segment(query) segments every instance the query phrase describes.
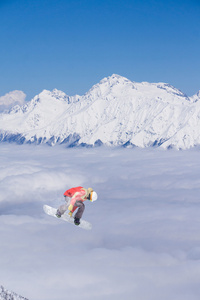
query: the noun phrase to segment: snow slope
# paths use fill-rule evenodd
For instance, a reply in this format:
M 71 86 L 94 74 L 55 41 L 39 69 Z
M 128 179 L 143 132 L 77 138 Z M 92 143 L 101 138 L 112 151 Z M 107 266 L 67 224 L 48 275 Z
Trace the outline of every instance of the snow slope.
M 8 112 L 0 113 L 0 140 L 5 141 L 21 143 L 47 143 L 51 145 L 58 143 L 66 143 L 66 145 L 71 147 L 77 145 L 99 145 L 101 144 L 119 146 L 127 146 L 134 145 L 139 147 L 160 146 L 165 148 L 172 147 L 179 149 L 186 149 L 194 146 L 200 144 L 199 125 L 200 127 L 200 92 L 190 98 L 174 87 L 165 83 L 151 83 L 145 82 L 139 83 L 133 82 L 121 76 L 113 74 L 112 76 L 105 78 L 95 85 L 83 96 L 75 96 L 71 97 L 62 92 L 55 89 L 52 92 L 45 90 L 24 106 L 16 106 Z
M 17 293 L 10 292 L 3 288 L 5 287 L 1 286 L 0 287 L 0 300 L 29 300 L 27 299 L 16 294 Z

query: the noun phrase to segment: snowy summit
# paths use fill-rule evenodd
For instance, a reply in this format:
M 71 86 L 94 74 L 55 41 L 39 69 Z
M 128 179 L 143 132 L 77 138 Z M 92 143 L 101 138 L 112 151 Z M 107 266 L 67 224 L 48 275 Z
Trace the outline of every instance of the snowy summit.
M 45 90 L 24 105 L 16 105 L 11 110 L 0 113 L 0 141 L 16 142 L 21 144 L 26 143 L 47 143 L 51 145 L 65 143 L 68 147 L 89 145 L 94 146 L 103 144 L 109 146 L 127 146 L 150 147 L 150 146 L 167 148 L 186 149 L 200 144 L 200 136 L 199 132 L 200 120 L 200 92 L 189 98 L 179 90 L 169 84 L 163 83 L 151 83 L 145 82 L 139 83 L 133 82 L 121 76 L 113 74 L 112 76 L 105 78 L 95 85 L 84 96 L 68 96 L 64 92 L 54 89 L 53 92 Z

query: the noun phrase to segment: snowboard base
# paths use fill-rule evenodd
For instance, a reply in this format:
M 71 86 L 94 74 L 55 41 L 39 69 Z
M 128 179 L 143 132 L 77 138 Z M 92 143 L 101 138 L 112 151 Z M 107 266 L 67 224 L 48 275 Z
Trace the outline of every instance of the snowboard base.
M 44 205 L 43 208 L 44 212 L 48 215 L 52 216 L 58 219 L 60 219 L 68 222 L 69 223 L 70 223 L 78 227 L 80 227 L 86 230 L 91 230 L 92 228 L 92 224 L 87 221 L 81 219 L 79 225 L 75 225 L 74 222 L 74 218 L 69 216 L 69 215 L 65 213 L 66 214 L 64 214 L 59 218 L 56 215 L 57 209 L 47 205 Z

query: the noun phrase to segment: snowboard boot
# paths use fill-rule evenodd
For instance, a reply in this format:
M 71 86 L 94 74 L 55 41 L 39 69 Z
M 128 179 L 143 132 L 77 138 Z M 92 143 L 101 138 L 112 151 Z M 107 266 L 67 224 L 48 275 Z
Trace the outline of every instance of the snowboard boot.
M 74 220 L 74 224 L 78 226 L 80 223 L 80 219 L 75 217 Z
M 57 218 L 60 218 L 61 216 L 61 214 L 59 210 L 57 210 L 56 215 Z

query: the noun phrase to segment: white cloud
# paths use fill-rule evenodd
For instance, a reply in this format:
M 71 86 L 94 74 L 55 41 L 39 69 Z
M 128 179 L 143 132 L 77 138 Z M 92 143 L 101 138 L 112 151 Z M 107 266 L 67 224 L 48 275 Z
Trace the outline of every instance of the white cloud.
M 6 109 L 8 109 L 12 107 L 17 104 L 21 106 L 22 105 L 25 103 L 26 94 L 24 92 L 17 90 L 16 90 L 8 93 L 3 96 L 0 97 L 0 111 L 2 111 Z
M 0 282 L 4 287 L 30 299 L 45 300 L 85 299 L 110 300 L 126 299 L 155 300 L 190 300 L 198 300 L 200 291 L 199 283 L 200 267 L 199 233 L 200 229 L 199 217 L 200 213 L 199 200 L 200 188 L 198 184 L 200 179 L 199 164 L 199 152 L 194 150 L 181 152 L 154 150 L 148 149 L 141 150 L 135 149 L 111 150 L 102 148 L 96 149 L 66 149 L 62 147 L 30 146 L 20 146 L 0 144 L 0 215 Z M 72 225 L 44 214 L 42 208 L 44 203 L 58 207 L 63 201 L 63 192 L 68 188 L 75 185 L 91 186 L 99 193 L 99 199 L 94 203 L 87 202 L 84 218 L 93 224 L 92 231 L 85 231 Z

